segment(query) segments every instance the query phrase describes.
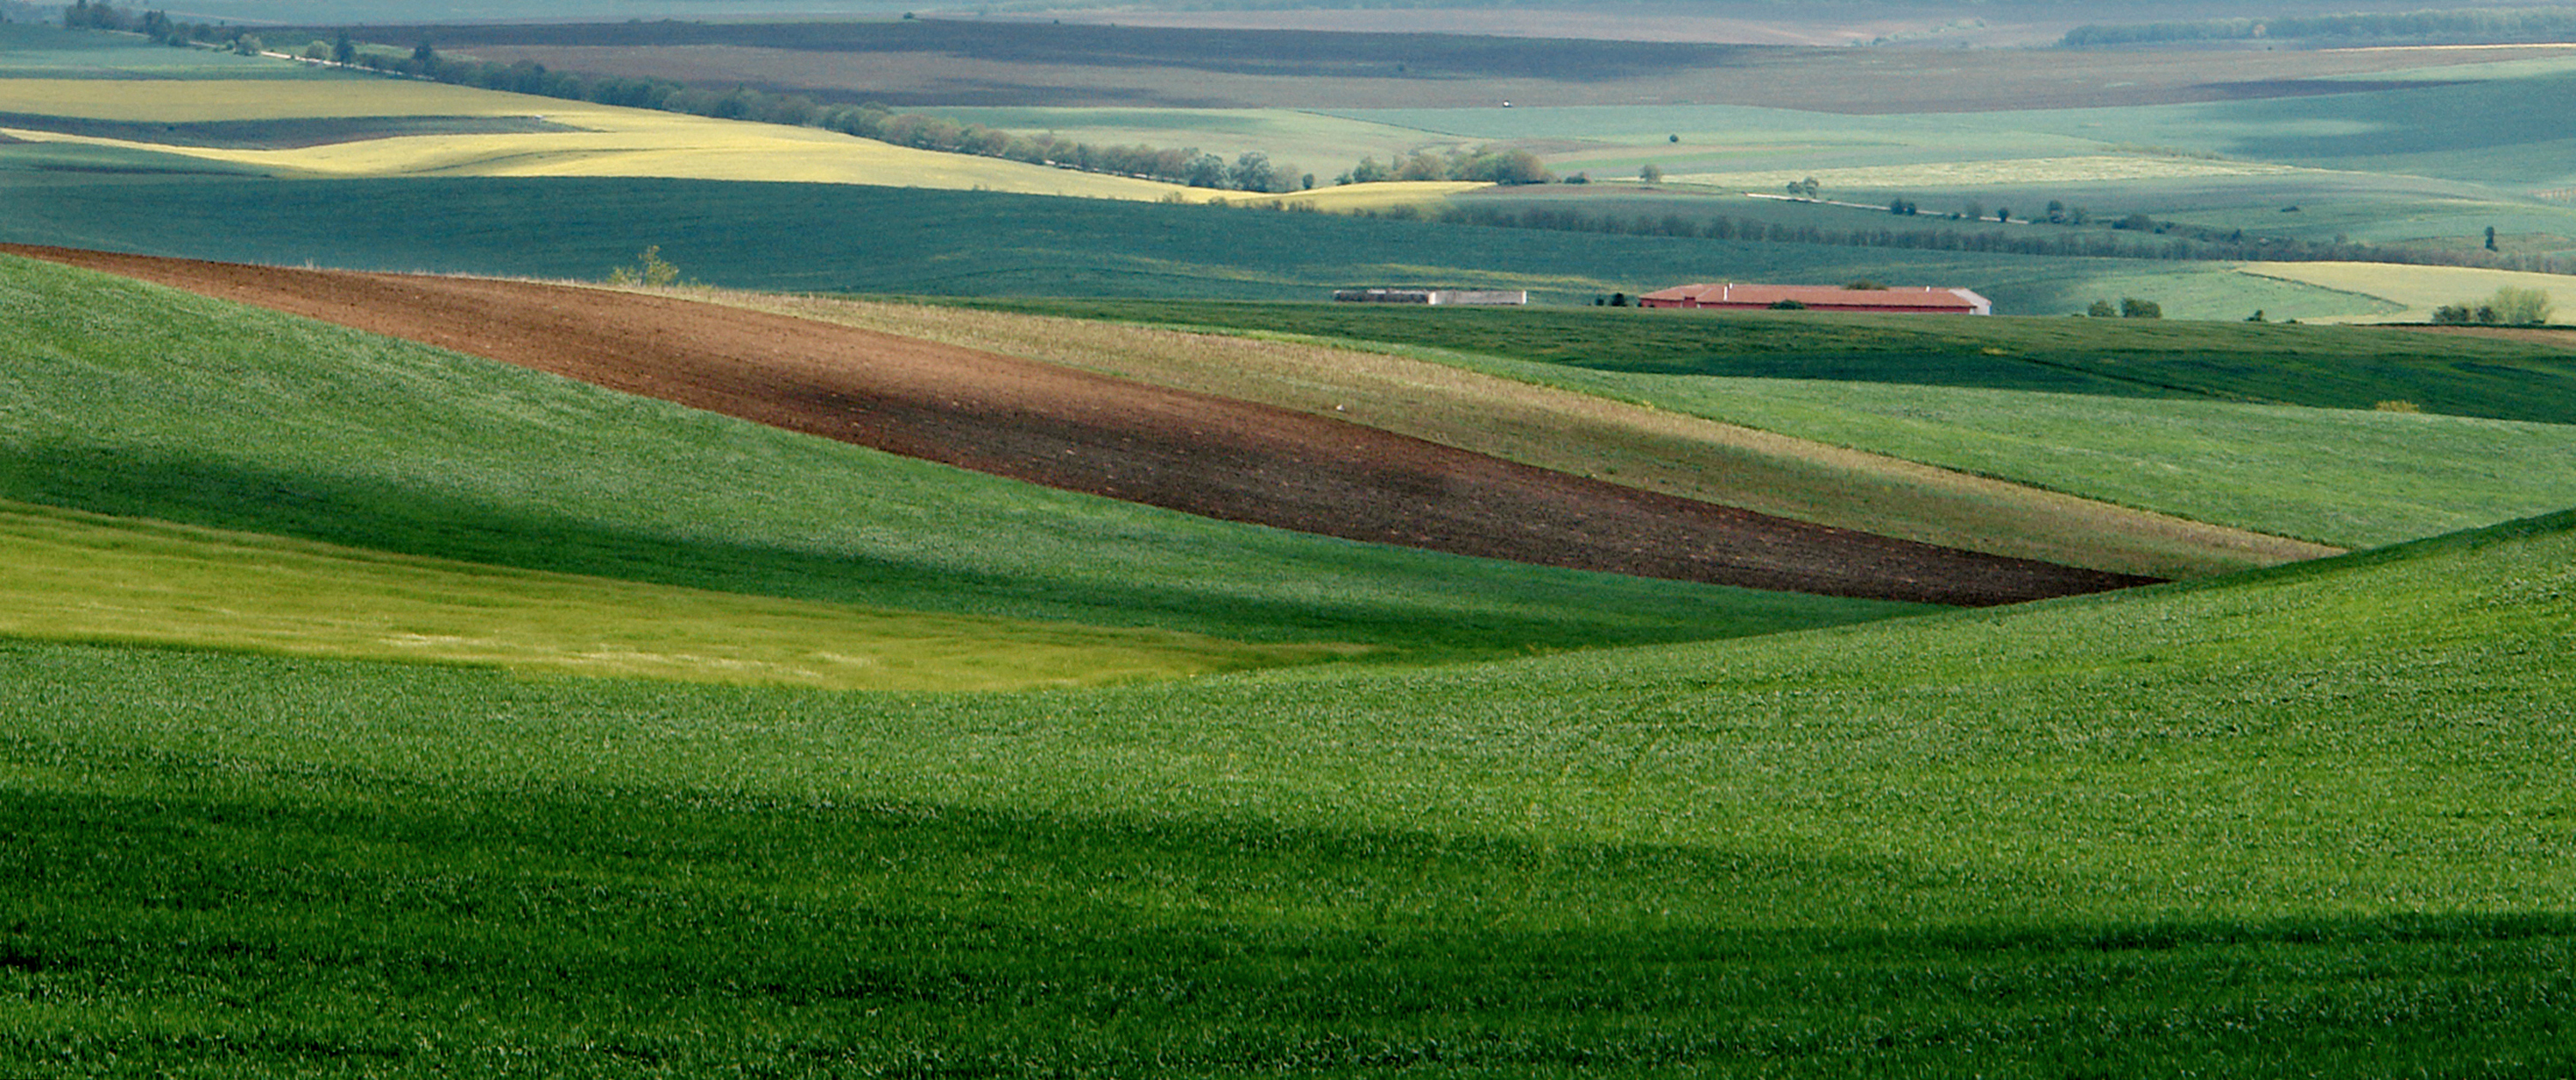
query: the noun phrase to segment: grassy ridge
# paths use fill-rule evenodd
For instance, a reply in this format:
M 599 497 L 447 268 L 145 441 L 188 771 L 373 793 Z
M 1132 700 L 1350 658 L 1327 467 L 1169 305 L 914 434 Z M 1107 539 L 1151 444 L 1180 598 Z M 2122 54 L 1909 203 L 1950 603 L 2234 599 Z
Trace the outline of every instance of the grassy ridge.
M 1361 642 L 1442 651 L 1673 640 L 1887 616 L 1920 608 L 1689 585 L 1444 556 L 1231 524 L 1024 485 L 615 394 L 537 373 L 51 264 L 0 257 L 0 316 L 13 330 L 0 345 L 0 498 L 504 566 L 887 608 L 1162 629 L 1265 642 Z
M 0 222 L 0 240 L 241 261 L 599 279 L 650 243 L 697 281 L 753 289 L 984 296 L 1067 296 L 1316 299 L 1353 284 L 1413 282 L 1531 289 L 1539 300 L 1578 303 L 1727 274 L 1787 280 L 1914 279 L 1971 285 L 2009 311 L 2052 313 L 2078 309 L 2099 294 L 2090 280 L 2117 276 L 2125 295 L 2160 295 L 2138 276 L 2236 276 L 2214 267 L 2114 259 L 2047 258 L 1505 230 L 1119 201 L 820 184 L 583 178 L 446 178 L 342 180 L 287 183 L 143 180 L 70 184 L 0 171 L 13 212 Z M 2241 318 L 2233 300 L 2205 315 Z
M 878 610 L 493 568 L 0 502 L 0 534 L 11 554 L 0 568 L 0 636 L 41 640 L 137 643 L 295 655 L 485 665 L 525 674 L 624 677 L 882 690 L 1001 690 L 1186 676 L 1328 658 L 1333 649 L 1248 646 L 1191 635 Z
M 2385 400 L 2408 400 L 2433 413 L 2551 423 L 2576 423 L 2576 360 L 2545 345 L 2448 339 L 2360 328 L 2057 319 L 1986 319 L 1747 312 L 1477 310 L 1365 305 L 1039 300 L 976 300 L 972 306 L 1090 318 L 1287 333 L 1445 349 L 1565 367 L 1643 374 L 1813 379 L 2369 409 Z
M 19 888 L 0 895 L 0 1059 L 122 1068 L 403 1076 L 503 1058 L 555 1076 L 713 1070 L 1336 1075 L 1403 1064 L 1429 1074 L 1758 1070 L 1775 1075 L 2225 1071 L 2228 1075 L 2546 1073 L 2572 1065 L 2560 1008 L 2576 943 L 2562 866 L 2576 851 L 2556 777 L 2576 715 L 2556 646 L 2576 625 L 2576 515 L 2231 581 L 1806 635 L 1409 673 L 1297 672 L 1161 687 L 977 698 L 858 695 L 601 682 L 532 684 L 446 670 L 43 646 L 0 648 L 0 859 Z
M 2387 412 L 1804 380 L 1692 379 L 1587 372 L 1583 380 L 1604 393 L 1761 428 L 2208 521 L 2355 549 L 2482 526 L 2576 504 L 2576 426 Z

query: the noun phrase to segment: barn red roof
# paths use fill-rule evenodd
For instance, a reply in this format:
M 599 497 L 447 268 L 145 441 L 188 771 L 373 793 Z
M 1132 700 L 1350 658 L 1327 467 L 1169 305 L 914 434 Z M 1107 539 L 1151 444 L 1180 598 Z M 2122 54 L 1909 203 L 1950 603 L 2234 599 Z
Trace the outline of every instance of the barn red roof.
M 1816 310 L 1991 314 L 1991 301 L 1965 288 L 1910 287 L 1879 289 L 1849 289 L 1832 286 L 1814 286 L 1717 283 L 1678 286 L 1638 296 L 1639 306 L 1750 309 L 1768 308 L 1783 301 L 1794 301 Z

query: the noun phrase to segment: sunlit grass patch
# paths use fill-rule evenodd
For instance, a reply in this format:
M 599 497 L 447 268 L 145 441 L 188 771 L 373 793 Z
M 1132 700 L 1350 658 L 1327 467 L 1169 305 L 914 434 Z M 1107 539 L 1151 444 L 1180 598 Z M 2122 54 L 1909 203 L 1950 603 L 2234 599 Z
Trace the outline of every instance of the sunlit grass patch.
M 2548 294 L 2556 310 L 2554 321 L 2563 322 L 2576 315 L 2576 278 L 2561 275 L 2462 267 L 2422 266 L 2340 262 L 2263 262 L 2244 264 L 2240 269 L 2247 274 L 2289 280 L 2382 298 L 2406 310 L 2376 316 L 2384 321 L 2423 321 L 2431 319 L 2433 309 L 2449 304 L 2482 301 L 2500 288 L 2536 289 Z
M 106 641 L 363 659 L 495 665 L 515 672 L 880 690 L 1004 690 L 1178 677 L 1355 654 L 1366 649 L 1246 645 L 1193 635 L 861 608 L 483 566 L 0 502 L 0 540 L 10 555 L 0 566 L 0 636 L 62 641 Z

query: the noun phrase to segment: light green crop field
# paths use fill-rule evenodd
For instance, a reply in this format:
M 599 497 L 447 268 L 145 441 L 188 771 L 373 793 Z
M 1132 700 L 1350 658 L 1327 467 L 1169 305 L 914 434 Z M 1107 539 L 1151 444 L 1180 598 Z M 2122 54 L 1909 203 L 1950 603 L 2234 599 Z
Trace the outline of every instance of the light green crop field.
M 0 79 L 219 79 L 328 79 L 336 77 L 305 66 L 211 49 L 175 48 L 151 44 L 140 35 L 66 30 L 54 26 L 13 21 L 0 23 Z
M 1359 310 L 1327 306 L 1022 302 L 1007 307 L 1338 340 L 1480 372 L 2221 525 L 2346 547 L 2374 546 L 2522 517 L 2576 501 L 2576 396 L 2559 353 L 2544 344 L 2520 355 L 2541 378 L 2510 388 L 2479 385 L 2507 369 L 2500 353 L 2473 360 L 2462 340 L 2413 341 L 2407 331 L 2265 325 L 2167 326 L 2122 319 L 1956 319 L 1705 312 L 1582 313 Z M 2381 401 L 2424 407 L 2493 410 L 2556 422 L 2410 414 L 2372 409 Z
M 998 696 L 849 694 L 588 680 L 534 683 L 451 669 L 35 645 L 0 646 L 0 967 L 0 1060 L 12 1071 L 401 1077 L 484 1070 L 551 1075 L 870 1074 L 1095 1075 L 1856 1075 L 2546 1075 L 2576 1066 L 2563 1026 L 2576 950 L 2563 749 L 2576 730 L 2564 643 L 2576 627 L 2576 517 L 2186 587 L 1731 643 L 1624 650 L 1410 673 L 1320 669 L 1150 687 Z
M 1335 651 L 1319 647 L 1250 646 L 1190 635 L 868 609 L 474 565 L 0 502 L 0 537 L 10 555 L 0 566 L 0 636 L 41 640 L 132 643 L 296 655 L 481 665 L 532 675 L 615 676 L 871 690 L 1010 690 L 1192 675 L 1329 658 Z
M 1548 372 L 1519 368 L 1521 376 L 1591 385 L 1597 392 L 1688 413 L 2205 521 L 2353 548 L 2371 547 L 2510 520 L 2576 504 L 2576 426 L 2391 412 L 1828 381 Z
M 50 264 L 0 256 L 0 467 L 0 499 L 487 564 L 881 608 L 1169 630 L 1268 643 L 1383 645 L 1428 656 L 1695 638 L 1884 617 L 1921 608 L 1692 585 L 1440 555 L 1243 526 L 1021 484 L 634 398 L 504 365 Z

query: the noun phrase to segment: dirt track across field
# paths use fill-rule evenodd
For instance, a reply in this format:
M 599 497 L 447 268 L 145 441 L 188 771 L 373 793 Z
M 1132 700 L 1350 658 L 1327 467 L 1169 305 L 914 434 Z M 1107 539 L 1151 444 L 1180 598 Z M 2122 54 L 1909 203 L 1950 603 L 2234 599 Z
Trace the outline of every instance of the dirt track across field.
M 1220 518 L 1355 539 L 1540 564 L 1778 590 L 1964 605 L 1989 605 L 2126 587 L 2147 579 L 1973 553 L 1783 519 L 1558 473 L 1304 413 L 1154 386 L 974 350 L 674 297 L 515 281 L 262 267 L 0 244 L 0 251 L 83 266 L 551 372 L 614 389 L 996 475 Z

